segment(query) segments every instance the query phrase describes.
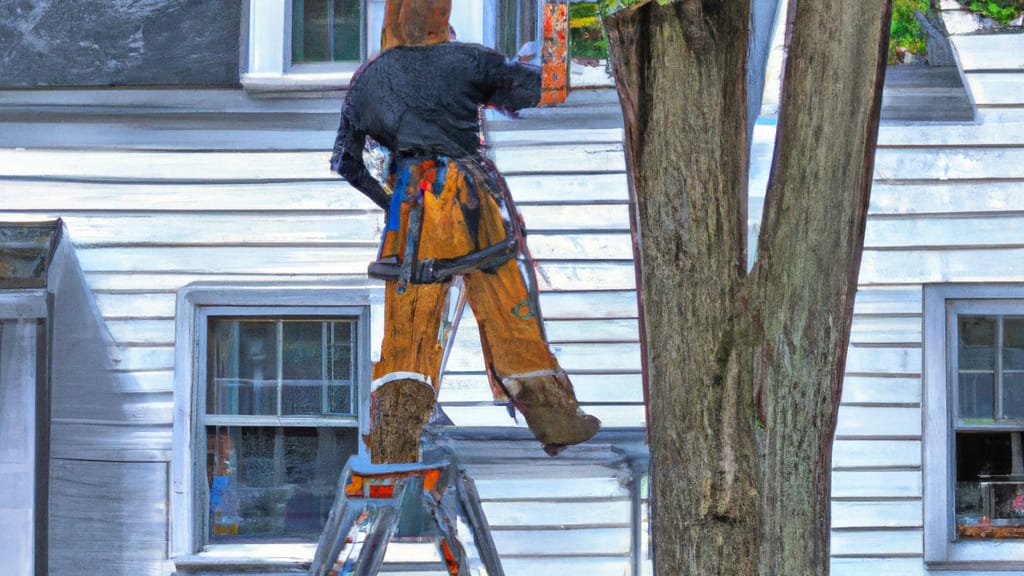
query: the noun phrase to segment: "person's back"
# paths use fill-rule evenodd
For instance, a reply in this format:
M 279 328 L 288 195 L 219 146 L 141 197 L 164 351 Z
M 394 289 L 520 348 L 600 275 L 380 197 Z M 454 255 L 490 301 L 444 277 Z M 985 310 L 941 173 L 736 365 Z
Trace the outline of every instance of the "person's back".
M 426 46 L 398 47 L 387 50 L 366 65 L 355 78 L 346 102 L 351 128 L 365 133 L 397 154 L 439 154 L 454 157 L 470 156 L 478 151 L 480 139 L 479 106 L 488 105 L 513 110 L 536 106 L 540 98 L 541 86 L 540 70 L 536 67 L 508 62 L 501 53 L 473 44 L 445 43 Z

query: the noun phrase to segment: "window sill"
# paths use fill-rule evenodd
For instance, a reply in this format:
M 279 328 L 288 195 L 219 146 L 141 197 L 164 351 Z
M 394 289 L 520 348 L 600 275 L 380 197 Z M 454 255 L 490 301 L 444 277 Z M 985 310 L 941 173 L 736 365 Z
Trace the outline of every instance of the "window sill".
M 210 574 L 234 574 L 239 573 L 254 574 L 306 574 L 316 549 L 316 542 L 303 542 L 301 543 L 275 543 L 220 545 L 209 545 L 205 551 L 196 554 L 178 557 L 174 559 L 176 574 L 183 576 L 196 576 Z
M 1018 571 L 1024 568 L 1024 560 L 1021 560 L 1024 549 L 1024 540 L 989 540 L 987 541 L 974 541 L 948 542 L 944 555 L 929 560 L 926 550 L 926 564 L 930 570 L 943 571 L 998 571 L 1005 570 Z
M 346 90 L 350 84 L 355 71 L 334 72 L 309 72 L 280 74 L 258 73 L 247 73 L 241 75 L 240 81 L 244 89 L 251 94 L 267 94 L 305 92 L 322 92 Z

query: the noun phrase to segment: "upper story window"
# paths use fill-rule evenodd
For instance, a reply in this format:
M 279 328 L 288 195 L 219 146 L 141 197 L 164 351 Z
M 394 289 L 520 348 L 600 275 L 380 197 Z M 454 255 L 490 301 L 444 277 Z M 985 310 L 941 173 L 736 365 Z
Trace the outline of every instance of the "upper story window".
M 360 62 L 363 58 L 363 49 L 365 45 L 362 0 L 292 0 L 291 21 L 291 64 L 345 62 Z
M 1015 562 L 1018 569 L 1024 557 L 1024 371 L 1024 287 L 950 285 L 925 287 L 925 525 L 926 559 L 929 563 L 987 567 Z
M 241 81 L 248 91 L 335 90 L 346 88 L 360 63 L 376 52 L 380 42 L 380 29 L 383 19 L 385 0 L 251 0 L 248 4 L 248 24 L 246 38 L 246 52 Z

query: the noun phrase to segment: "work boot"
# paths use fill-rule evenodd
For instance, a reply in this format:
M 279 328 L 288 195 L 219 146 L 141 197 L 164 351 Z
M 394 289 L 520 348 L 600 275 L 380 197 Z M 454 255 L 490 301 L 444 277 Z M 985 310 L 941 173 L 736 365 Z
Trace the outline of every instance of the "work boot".
M 542 444 L 546 453 L 551 456 L 555 456 L 567 446 L 584 442 L 596 434 L 600 427 L 600 420 L 593 416 L 586 414 L 580 409 L 570 381 L 564 371 L 559 370 L 546 373 L 537 373 L 508 377 L 503 380 L 503 384 L 513 404 L 523 415 L 532 433 Z
M 364 439 L 369 449 L 372 463 L 379 464 L 414 463 L 419 461 L 421 432 L 433 413 L 437 393 L 430 384 L 411 379 L 398 379 L 383 384 L 371 394 L 370 411 L 370 432 Z

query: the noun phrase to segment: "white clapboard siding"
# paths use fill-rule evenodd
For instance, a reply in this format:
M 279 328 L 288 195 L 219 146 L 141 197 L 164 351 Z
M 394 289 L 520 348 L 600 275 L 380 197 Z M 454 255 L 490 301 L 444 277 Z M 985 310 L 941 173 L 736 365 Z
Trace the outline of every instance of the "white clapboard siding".
M 489 525 L 498 530 L 514 527 L 526 528 L 540 526 L 581 527 L 600 527 L 605 526 L 628 527 L 630 516 L 630 504 L 628 498 L 619 500 L 579 501 L 485 501 L 483 505 L 487 515 Z
M 1019 34 L 979 34 L 975 35 L 958 35 L 953 37 L 953 43 L 957 50 L 960 63 L 963 69 L 968 73 L 980 70 L 1017 70 L 1024 71 L 1024 61 L 1020 56 L 1024 51 L 1024 37 Z
M 618 173 L 606 173 L 581 175 L 575 174 L 547 174 L 539 175 L 517 174 L 506 174 L 506 181 L 515 200 L 520 206 L 532 203 L 574 203 L 588 206 L 598 202 L 624 202 L 628 200 L 628 191 L 625 171 Z M 571 163 L 565 168 L 574 168 Z
M 569 373 L 577 398 L 583 403 L 604 402 L 636 402 L 638 398 L 642 398 L 642 379 L 640 373 L 626 374 L 621 373 L 605 374 L 582 373 L 570 371 Z M 486 375 L 482 373 L 447 373 L 439 394 L 439 401 L 445 404 L 487 402 L 492 398 Z
M 1001 147 L 993 146 L 985 148 L 967 148 L 961 147 L 939 148 L 881 148 L 877 151 L 875 159 L 875 179 L 883 181 L 898 180 L 936 180 L 1024 178 L 1024 149 L 1015 147 Z
M 895 557 L 879 559 L 871 558 L 833 558 L 830 567 L 830 576 L 924 576 L 926 571 L 921 557 Z M 967 573 L 942 571 L 942 576 L 963 576 Z M 994 576 L 995 573 L 989 573 L 970 571 L 970 576 Z M 998 575 L 1005 576 L 1005 572 Z
M 922 355 L 920 347 L 903 347 L 850 345 L 846 365 L 846 372 L 860 375 L 865 374 L 920 374 L 921 370 Z
M 329 167 L 330 150 L 306 152 L 224 152 L 112 150 L 82 150 L 70 155 L 57 149 L 0 149 L 0 165 L 4 165 L 3 176 L 63 179 L 71 175 L 77 180 L 192 181 L 200 178 L 216 182 L 282 180 L 336 180 Z M 622 173 L 626 168 L 621 144 L 585 144 L 568 143 L 539 147 L 534 146 L 501 148 L 494 150 L 495 160 L 506 174 L 569 173 Z
M 916 284 L 943 282 L 1001 282 L 1024 277 L 1024 246 L 1018 247 L 966 248 L 957 247 L 940 250 L 920 250 L 902 249 L 865 251 L 862 258 L 860 280 L 861 284 L 888 284 L 893 283 Z
M 886 374 L 856 375 L 847 374 L 844 378 L 842 400 L 843 404 L 920 404 L 922 395 L 921 382 L 920 377 L 894 377 Z
M 51 219 L 58 217 L 63 219 L 78 249 L 109 245 L 121 247 L 139 244 L 178 245 L 300 245 L 373 247 L 383 225 L 382 219 L 376 212 L 354 211 L 332 216 L 326 216 L 315 212 L 299 215 L 257 214 L 250 215 L 177 212 L 120 213 L 116 214 L 90 212 L 85 214 L 63 211 L 46 215 Z M 16 220 L 30 219 L 23 213 L 11 212 L 3 216 Z
M 253 271 L 246 273 L 153 271 L 86 271 L 86 277 L 94 293 L 111 292 L 174 292 L 182 286 L 196 282 L 219 283 L 229 282 L 241 285 L 272 281 L 289 282 L 308 285 L 319 283 L 350 281 L 366 281 L 367 285 L 384 285 L 373 280 L 367 280 L 364 269 L 357 274 L 288 274 L 274 273 L 258 274 Z
M 840 438 L 849 437 L 919 437 L 921 433 L 921 411 L 919 407 L 868 406 L 850 405 L 843 405 L 839 411 L 837 418 L 836 436 Z
M 966 74 L 967 83 L 976 102 L 980 106 L 1019 106 L 1024 102 L 1024 98 L 1021 94 L 1021 84 L 1024 74 L 1020 73 L 1011 74 L 996 72 L 978 72 Z
M 973 246 L 990 247 L 1024 247 L 1024 214 L 980 215 L 973 217 L 954 217 L 913 215 L 872 219 L 868 222 L 865 240 L 865 248 L 936 248 Z
M 884 344 L 917 343 L 921 341 L 922 326 L 921 318 L 917 316 L 886 317 L 855 315 L 852 323 L 850 340 L 851 344 Z
M 504 558 L 520 556 L 556 556 L 564 556 L 567 549 L 573 550 L 575 554 L 590 556 L 616 556 L 622 559 L 624 563 L 629 551 L 628 517 L 626 525 L 618 528 L 576 528 L 552 530 L 538 530 L 534 529 L 518 530 L 493 529 L 493 538 L 499 554 Z
M 118 358 L 115 362 L 115 369 L 127 371 L 158 371 L 173 370 L 175 365 L 174 358 L 174 346 L 161 346 L 147 345 L 143 346 L 133 345 L 127 345 L 120 348 Z
M 144 181 L 115 181 L 96 182 L 72 180 L 19 180 L 4 178 L 0 175 L 0 197 L 4 198 L 3 210 L 48 213 L 58 209 L 61 213 L 90 211 L 112 215 L 125 211 L 178 212 L 228 212 L 235 214 L 249 212 L 277 212 L 284 213 L 311 212 L 329 215 L 351 211 L 379 210 L 372 202 L 339 177 L 315 181 L 278 181 L 237 183 L 195 182 L 148 183 Z
M 78 253 L 84 272 L 139 272 L 250 274 L 257 270 L 267 274 L 300 274 L 347 275 L 365 274 L 367 263 L 376 257 L 376 246 L 369 243 L 359 246 L 310 246 L 298 247 L 276 246 L 229 246 L 225 247 L 207 246 L 158 246 L 83 248 Z
M 834 471 L 832 475 L 832 497 L 838 499 L 872 499 L 895 498 L 922 498 L 922 479 L 920 470 L 897 470 L 871 469 L 869 470 L 842 470 Z
M 902 315 L 911 314 L 920 315 L 922 311 L 922 294 L 919 286 L 883 286 L 879 287 L 863 286 L 863 281 L 858 289 L 855 300 L 854 315 Z
M 462 427 L 527 428 L 521 416 L 517 421 L 509 417 L 507 409 L 504 405 L 495 405 L 485 403 L 480 405 L 442 404 L 444 412 L 453 422 Z M 632 405 L 622 403 L 612 405 L 582 404 L 586 412 L 600 419 L 604 428 L 635 428 L 644 426 L 646 416 L 644 407 L 639 401 Z M 556 461 L 552 465 L 559 466 Z M 509 470 L 515 470 L 514 466 Z
M 922 504 L 920 500 L 910 499 L 906 500 L 870 501 L 833 501 L 831 505 L 831 523 L 833 529 L 894 528 L 914 528 L 923 526 L 923 517 Z
M 600 372 L 617 372 L 622 370 L 624 366 L 639 367 L 640 342 L 623 343 L 581 342 L 553 344 L 551 347 L 563 368 L 570 371 L 577 370 L 584 370 Z M 472 371 L 483 368 L 482 360 L 482 352 L 479 340 L 466 338 L 459 341 L 459 356 L 450 358 L 446 369 L 456 372 Z
M 160 319 L 120 320 L 107 319 L 106 325 L 114 341 L 121 344 L 148 343 L 169 345 L 173 346 L 175 334 L 175 324 L 172 318 Z
M 526 558 L 510 558 L 502 561 L 504 571 L 507 576 L 565 576 L 569 574 L 584 574 L 588 576 L 622 576 L 628 568 L 628 560 L 623 558 L 585 557 L 569 557 L 565 558 L 544 558 L 540 559 Z
M 873 185 L 869 214 L 881 216 L 904 215 L 937 215 L 950 216 L 977 213 L 984 215 L 996 212 L 1014 213 L 1024 211 L 1024 191 L 1019 182 L 982 181 L 948 182 L 923 181 L 892 184 L 877 182 Z
M 978 146 L 994 145 L 998 146 L 1021 145 L 1024 141 L 1024 134 L 1020 132 L 1021 125 L 1020 118 L 1013 115 L 1014 110 L 1003 111 L 1008 115 L 997 124 L 985 122 L 935 123 L 910 124 L 904 123 L 883 123 L 880 127 L 878 145 L 882 149 L 896 147 L 917 146 L 924 142 L 932 146 L 951 147 Z
M 870 467 L 919 467 L 921 463 L 921 443 L 919 439 L 909 440 L 848 440 L 840 438 L 833 443 L 833 467 L 839 469 L 846 469 Z
M 831 553 L 833 557 L 880 557 L 922 555 L 923 551 L 922 529 L 915 529 L 901 530 L 833 531 L 831 538 Z

